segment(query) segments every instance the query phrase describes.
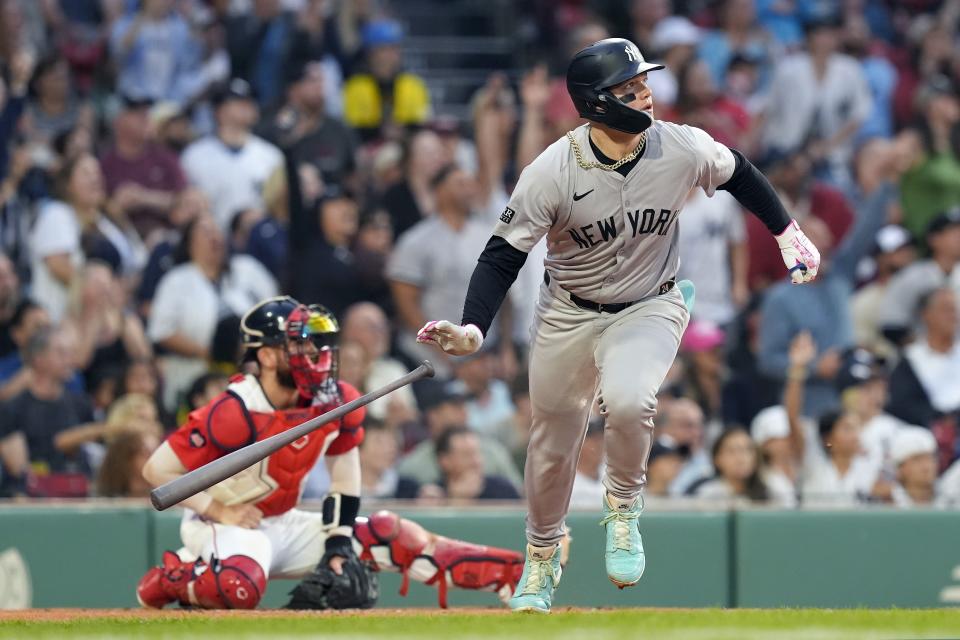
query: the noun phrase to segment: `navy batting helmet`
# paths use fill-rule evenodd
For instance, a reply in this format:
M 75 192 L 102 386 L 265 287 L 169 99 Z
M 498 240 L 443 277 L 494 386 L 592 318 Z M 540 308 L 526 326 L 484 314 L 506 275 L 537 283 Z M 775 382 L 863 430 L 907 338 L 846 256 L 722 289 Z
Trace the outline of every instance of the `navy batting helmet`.
M 628 40 L 617 38 L 610 38 L 596 42 L 575 54 L 567 70 L 567 89 L 580 116 L 627 133 L 640 133 L 652 124 L 652 117 L 647 113 L 629 107 L 611 93 L 610 88 L 645 72 L 664 68 L 664 65 L 646 62 L 636 45 Z M 630 95 L 628 102 L 634 98 Z
M 255 360 L 255 353 L 258 348 L 264 346 L 285 346 L 287 338 L 286 332 L 288 319 L 301 304 L 290 296 L 280 296 L 263 300 L 247 312 L 241 320 L 241 335 L 246 359 Z

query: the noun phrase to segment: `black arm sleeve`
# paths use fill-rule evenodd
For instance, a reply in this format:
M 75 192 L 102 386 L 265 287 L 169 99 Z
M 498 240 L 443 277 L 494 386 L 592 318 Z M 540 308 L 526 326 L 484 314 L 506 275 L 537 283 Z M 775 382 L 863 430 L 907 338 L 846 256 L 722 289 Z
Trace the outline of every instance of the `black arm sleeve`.
M 515 280 L 528 255 L 515 248 L 500 236 L 492 236 L 480 256 L 471 278 L 465 300 L 462 321 L 462 325 L 475 324 L 485 336 L 508 290 Z
M 718 188 L 729 192 L 747 209 L 757 216 L 774 235 L 780 234 L 791 222 L 791 218 L 780 201 L 774 189 L 765 176 L 748 160 L 737 150 L 731 149 L 736 161 L 735 169 L 730 179 Z

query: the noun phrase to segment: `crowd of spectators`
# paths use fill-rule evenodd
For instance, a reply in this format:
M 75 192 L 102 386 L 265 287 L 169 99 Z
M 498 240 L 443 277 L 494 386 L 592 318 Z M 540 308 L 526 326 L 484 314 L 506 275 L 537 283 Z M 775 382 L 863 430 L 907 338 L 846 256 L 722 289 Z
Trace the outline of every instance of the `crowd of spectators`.
M 694 280 L 698 298 L 675 364 L 661 390 L 646 494 L 655 499 L 699 498 L 724 504 L 952 506 L 960 503 L 960 55 L 960 0 L 527 0 L 514 6 L 528 68 L 495 69 L 476 91 L 463 120 L 444 112 L 422 78 L 405 67 L 403 6 L 379 0 L 0 0 L 0 496 L 145 496 L 142 461 L 188 413 L 222 392 L 237 365 L 239 319 L 255 302 L 280 293 L 325 305 L 341 319 L 340 373 L 363 392 L 375 389 L 430 357 L 441 375 L 372 403 L 361 453 L 365 497 L 427 501 L 520 500 L 530 414 L 527 374 L 528 331 L 543 271 L 544 242 L 532 251 L 480 354 L 456 360 L 414 342 L 426 319 L 459 319 L 469 276 L 520 171 L 551 142 L 581 123 L 565 91 L 563 74 L 569 54 L 604 36 L 630 37 L 647 57 L 669 65 L 650 76 L 658 118 L 698 126 L 758 164 L 824 257 L 819 279 L 804 287 L 791 286 L 774 240 L 758 220 L 727 195 L 692 190 L 680 221 L 681 277 Z M 581 455 L 572 504 L 595 509 L 602 495 L 603 420 L 595 411 Z M 307 497 L 322 496 L 328 483 L 322 463 L 308 479 Z

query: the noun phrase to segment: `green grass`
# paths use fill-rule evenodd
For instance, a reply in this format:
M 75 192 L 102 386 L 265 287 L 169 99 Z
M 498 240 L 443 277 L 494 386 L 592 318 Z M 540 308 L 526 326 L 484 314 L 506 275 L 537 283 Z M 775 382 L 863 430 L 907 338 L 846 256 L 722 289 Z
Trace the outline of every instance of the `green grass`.
M 0 638 L 134 638 L 159 639 L 216 638 L 272 640 L 287 638 L 346 638 L 406 640 L 458 639 L 485 640 L 495 637 L 560 640 L 614 638 L 625 640 L 636 638 L 697 640 L 704 639 L 780 639 L 960 638 L 960 610 L 833 610 L 805 609 L 759 610 L 668 610 L 560 610 L 549 616 L 505 614 L 498 610 L 461 612 L 415 611 L 378 611 L 365 613 L 299 614 L 280 612 L 173 612 L 169 615 L 150 615 L 135 611 L 104 616 L 91 612 L 75 620 L 47 620 L 43 618 L 0 619 Z

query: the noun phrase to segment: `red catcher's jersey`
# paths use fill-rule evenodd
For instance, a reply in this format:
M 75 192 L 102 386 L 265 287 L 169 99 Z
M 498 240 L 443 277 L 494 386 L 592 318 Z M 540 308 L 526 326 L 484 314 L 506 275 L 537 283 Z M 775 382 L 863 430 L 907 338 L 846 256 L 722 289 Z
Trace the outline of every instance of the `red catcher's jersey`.
M 335 404 L 322 404 L 285 410 L 275 410 L 268 400 L 257 378 L 251 375 L 233 377 L 227 390 L 205 406 L 190 413 L 187 422 L 169 436 L 167 441 L 184 466 L 190 471 L 240 448 L 282 432 L 335 408 Z M 227 505 L 254 504 L 267 516 L 279 515 L 293 508 L 299 501 L 307 475 L 321 455 L 340 455 L 359 445 L 363 438 L 362 424 L 366 411 L 362 407 L 344 416 L 342 420 L 331 422 L 281 449 L 255 465 L 211 487 L 208 491 L 215 499 Z M 339 384 L 344 403 L 359 397 L 359 391 L 341 380 Z

